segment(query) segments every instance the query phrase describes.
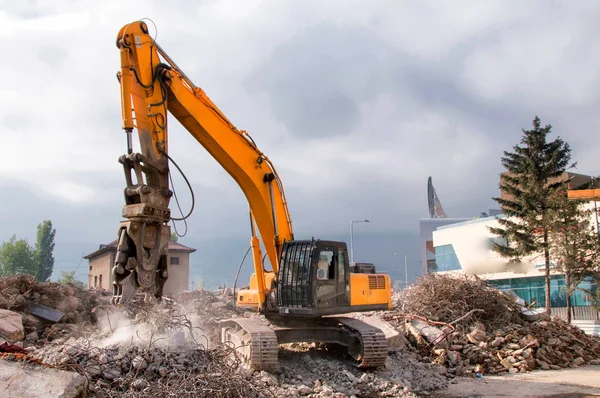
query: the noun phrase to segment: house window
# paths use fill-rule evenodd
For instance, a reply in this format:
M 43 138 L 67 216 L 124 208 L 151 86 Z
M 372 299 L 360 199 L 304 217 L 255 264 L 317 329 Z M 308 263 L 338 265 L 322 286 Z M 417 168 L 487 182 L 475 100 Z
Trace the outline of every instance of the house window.
M 97 287 L 98 277 L 96 276 L 94 276 L 94 287 Z
M 99 277 L 99 286 L 102 287 L 102 274 L 100 274 Z
M 170 264 L 173 265 L 179 265 L 179 257 L 170 257 Z

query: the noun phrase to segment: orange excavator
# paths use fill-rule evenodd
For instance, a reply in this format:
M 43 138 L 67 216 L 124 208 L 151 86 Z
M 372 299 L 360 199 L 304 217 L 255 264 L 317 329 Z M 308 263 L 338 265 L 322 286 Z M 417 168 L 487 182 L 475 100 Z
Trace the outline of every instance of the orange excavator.
M 376 273 L 374 267 L 349 262 L 347 246 L 344 242 L 317 239 L 295 240 L 282 182 L 271 161 L 259 148 L 248 133 L 235 127 L 200 87 L 194 84 L 150 35 L 146 22 L 137 21 L 121 27 L 116 43 L 120 53 L 121 68 L 117 74 L 121 90 L 123 128 L 127 137 L 127 153 L 119 158 L 126 176 L 125 200 L 118 232 L 117 253 L 113 267 L 113 305 L 123 304 L 123 280 L 129 276 L 135 291 L 145 293 L 146 300 L 161 300 L 164 283 L 168 278 L 167 256 L 170 233 L 169 221 L 184 219 L 172 217 L 169 205 L 173 192 L 170 185 L 170 162 L 180 169 L 168 153 L 168 114 L 172 115 L 227 172 L 239 185 L 248 202 L 254 270 L 248 288 L 237 292 L 236 305 L 260 312 L 264 317 L 236 318 L 223 321 L 220 325 L 221 342 L 233 342 L 251 367 L 258 370 L 274 370 L 277 364 L 278 344 L 294 342 L 316 342 L 342 350 L 344 356 L 360 367 L 376 367 L 384 363 L 387 357 L 387 342 L 381 330 L 353 317 L 338 315 L 355 312 L 391 309 L 391 283 L 388 274 Z M 135 128 L 139 139 L 140 152 L 133 152 L 132 135 Z M 261 241 L 271 268 L 267 269 L 261 249 Z

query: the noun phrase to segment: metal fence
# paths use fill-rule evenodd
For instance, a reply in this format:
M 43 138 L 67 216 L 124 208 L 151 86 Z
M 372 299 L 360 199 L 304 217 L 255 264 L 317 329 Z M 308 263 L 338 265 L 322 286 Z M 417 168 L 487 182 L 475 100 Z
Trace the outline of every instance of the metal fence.
M 571 308 L 572 320 L 600 320 L 600 316 L 593 306 L 575 306 Z M 567 319 L 567 307 L 552 307 L 551 312 L 553 316 L 557 316 L 565 320 Z

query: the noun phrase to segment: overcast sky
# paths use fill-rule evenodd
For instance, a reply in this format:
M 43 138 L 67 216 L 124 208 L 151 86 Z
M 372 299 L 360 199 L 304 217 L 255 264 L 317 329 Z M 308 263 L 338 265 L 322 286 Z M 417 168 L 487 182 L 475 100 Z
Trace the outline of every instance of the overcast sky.
M 316 1 L 268 0 L 138 1 L 0 1 L 0 43 L 4 54 L 0 69 L 0 135 L 4 154 L 0 158 L 0 187 L 4 196 L 0 208 L 0 242 L 14 234 L 34 242 L 36 223 L 49 218 L 57 229 L 57 267 L 75 267 L 83 253 L 115 238 L 123 199 L 124 176 L 117 158 L 126 151 L 125 135 L 121 129 L 119 87 L 115 74 L 119 68 L 119 53 L 114 41 L 121 26 L 146 16 L 159 43 L 191 79 L 206 92 L 238 128 L 247 130 L 275 165 L 283 181 L 297 237 L 348 236 L 349 220 L 370 218 L 371 224 L 356 226 L 359 234 L 417 234 L 419 217 L 427 217 L 426 181 L 430 174 L 448 216 L 471 217 L 496 206 L 491 197 L 497 195 L 501 151 L 513 148 L 536 114 L 570 143 L 580 173 L 597 174 L 599 106 L 600 3 L 593 1 L 368 1 L 338 0 Z M 196 263 L 203 262 L 198 254 L 229 248 L 239 259 L 246 249 L 248 230 L 246 201 L 236 184 L 172 117 L 169 150 L 193 184 L 198 203 L 182 243 L 197 247 Z M 176 177 L 176 188 L 186 212 L 190 200 L 184 182 Z

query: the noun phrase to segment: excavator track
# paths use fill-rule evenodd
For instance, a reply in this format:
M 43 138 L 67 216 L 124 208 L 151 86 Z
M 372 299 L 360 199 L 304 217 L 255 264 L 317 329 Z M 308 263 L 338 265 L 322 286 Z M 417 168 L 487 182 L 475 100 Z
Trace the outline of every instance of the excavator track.
M 326 317 L 316 320 L 304 320 L 299 324 L 278 325 L 274 324 L 269 325 L 263 320 L 259 318 L 236 318 L 224 320 L 219 323 L 221 330 L 221 343 L 227 343 L 232 345 L 250 367 L 255 370 L 276 371 L 278 361 L 278 344 L 304 341 L 322 343 L 328 347 L 327 351 L 359 368 L 376 368 L 385 364 L 388 354 L 388 345 L 384 333 L 378 328 L 370 325 L 358 319 L 347 317 Z
M 351 334 L 355 334 L 359 336 L 361 344 L 361 350 L 354 350 L 349 347 L 347 352 L 353 359 L 353 364 L 359 368 L 375 368 L 384 365 L 388 356 L 388 345 L 387 340 L 383 332 L 378 328 L 370 325 L 358 319 L 347 317 L 335 317 L 331 319 L 342 324 Z
M 260 319 L 256 318 L 237 318 L 224 320 L 219 323 L 221 330 L 221 342 L 233 344 L 237 351 L 251 368 L 255 370 L 275 371 L 277 367 L 278 355 L 278 344 L 277 337 L 274 331 Z

